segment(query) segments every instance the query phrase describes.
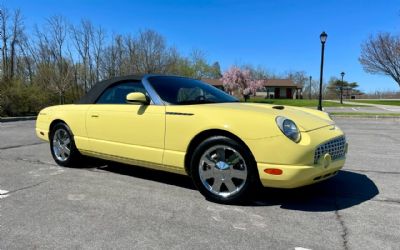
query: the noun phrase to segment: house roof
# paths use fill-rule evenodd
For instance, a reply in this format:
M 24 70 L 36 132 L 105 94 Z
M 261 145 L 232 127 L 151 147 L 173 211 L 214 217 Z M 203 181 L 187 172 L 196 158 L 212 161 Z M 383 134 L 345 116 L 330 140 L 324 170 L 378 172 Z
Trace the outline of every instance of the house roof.
M 223 84 L 223 82 L 219 79 L 205 78 L 203 78 L 200 80 L 214 86 L 222 86 Z
M 302 88 L 297 85 L 290 79 L 264 79 L 263 81 L 264 83 L 262 84 L 266 87 L 289 87 Z M 218 79 L 206 78 L 202 78 L 201 80 L 214 86 L 223 86 L 222 80 Z
M 268 79 L 264 80 L 264 86 L 273 87 L 299 87 L 290 79 Z

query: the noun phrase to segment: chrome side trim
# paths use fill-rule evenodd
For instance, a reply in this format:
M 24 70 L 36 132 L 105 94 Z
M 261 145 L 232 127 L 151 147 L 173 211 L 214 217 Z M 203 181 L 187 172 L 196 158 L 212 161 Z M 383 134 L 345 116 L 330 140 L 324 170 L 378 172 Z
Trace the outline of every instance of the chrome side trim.
M 187 116 L 191 116 L 195 114 L 191 113 L 187 113 L 175 112 L 167 112 L 164 114 L 169 115 L 178 115 Z

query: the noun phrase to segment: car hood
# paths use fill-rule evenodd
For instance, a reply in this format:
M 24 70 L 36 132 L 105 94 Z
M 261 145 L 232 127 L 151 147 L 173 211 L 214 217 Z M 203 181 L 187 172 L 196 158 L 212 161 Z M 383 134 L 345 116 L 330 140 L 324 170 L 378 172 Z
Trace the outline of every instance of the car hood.
M 206 104 L 206 106 L 225 110 L 230 111 L 237 116 L 237 112 L 254 113 L 261 115 L 269 115 L 274 119 L 278 116 L 282 116 L 290 119 L 294 121 L 297 125 L 301 131 L 309 131 L 328 126 L 335 125 L 334 121 L 332 121 L 327 113 L 320 111 L 307 108 L 296 107 L 288 106 L 283 106 L 266 104 L 248 103 L 220 103 L 216 104 Z M 202 105 L 195 105 L 198 106 L 204 106 Z

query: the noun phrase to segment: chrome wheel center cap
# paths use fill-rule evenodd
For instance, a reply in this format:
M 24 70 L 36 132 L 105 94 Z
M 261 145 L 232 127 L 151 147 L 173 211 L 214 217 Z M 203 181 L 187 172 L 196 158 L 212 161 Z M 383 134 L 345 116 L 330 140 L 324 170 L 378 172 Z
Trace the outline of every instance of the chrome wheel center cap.
M 229 164 L 225 163 L 227 162 L 220 161 L 216 163 L 216 165 L 217 169 L 222 170 L 226 170 L 230 168 Z

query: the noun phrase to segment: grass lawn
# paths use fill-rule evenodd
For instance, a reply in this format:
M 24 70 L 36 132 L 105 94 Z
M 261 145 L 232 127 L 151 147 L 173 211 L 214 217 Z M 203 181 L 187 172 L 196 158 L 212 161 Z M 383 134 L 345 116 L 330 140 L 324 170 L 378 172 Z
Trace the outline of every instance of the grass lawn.
M 400 117 L 400 113 L 376 113 L 358 112 L 331 112 L 328 114 L 332 115 L 345 116 L 378 116 L 383 117 L 381 116 L 396 117 Z
M 259 97 L 254 97 L 247 101 L 249 102 L 260 103 L 264 103 L 278 105 L 298 106 L 299 107 L 317 107 L 318 105 L 318 100 L 298 99 L 267 99 Z M 342 104 L 334 102 L 324 101 L 323 100 L 322 106 L 325 107 L 339 107 L 343 106 L 352 107 L 356 107 L 357 105 Z
M 371 104 L 385 105 L 389 105 L 400 106 L 400 100 L 350 100 L 348 101 L 355 102 Z

